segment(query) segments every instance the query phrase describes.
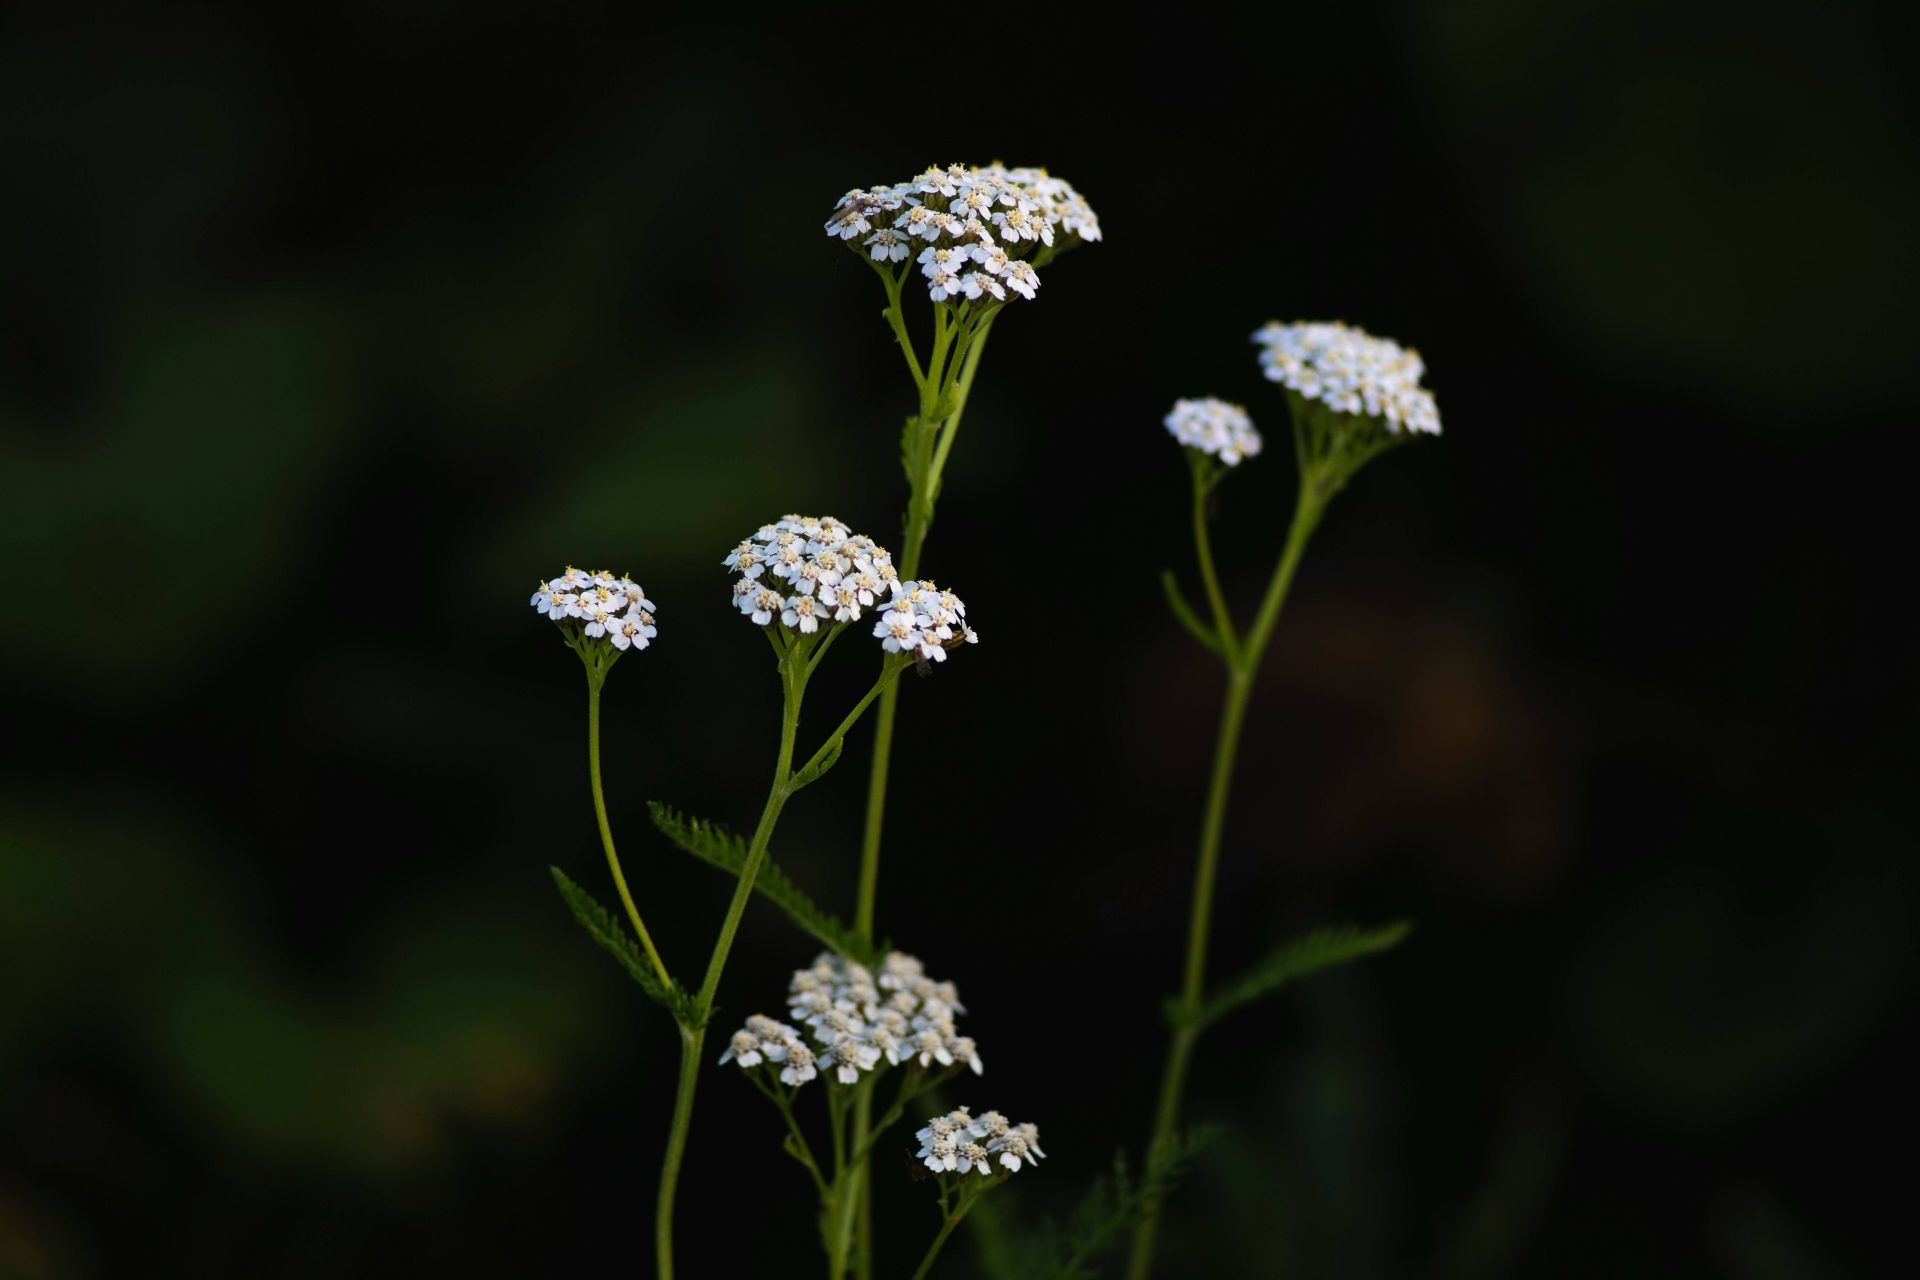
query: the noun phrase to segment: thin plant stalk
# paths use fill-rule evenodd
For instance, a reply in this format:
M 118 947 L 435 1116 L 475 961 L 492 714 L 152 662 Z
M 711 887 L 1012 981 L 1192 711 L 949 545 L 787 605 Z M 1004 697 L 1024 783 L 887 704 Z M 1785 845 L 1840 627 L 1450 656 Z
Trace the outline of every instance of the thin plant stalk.
M 934 347 L 924 371 L 914 351 L 901 308 L 899 274 L 877 267 L 888 288 L 887 317 L 908 362 L 920 394 L 920 415 L 909 427 L 910 446 L 905 450 L 909 475 L 909 495 L 899 572 L 903 579 L 915 579 L 946 465 L 997 307 L 948 326 L 946 308 L 935 307 L 936 327 Z M 878 872 L 894 724 L 901 687 L 897 682 L 882 693 L 877 714 L 869 780 L 854 926 L 868 942 L 874 937 Z M 872 1280 L 872 1188 L 867 1158 L 862 1157 L 852 1175 L 857 1200 L 855 1262 L 858 1280 Z M 871 1097 L 862 1095 L 854 1111 L 854 1146 L 863 1151 L 871 1133 Z M 964 323 L 963 355 L 948 361 L 954 328 Z M 943 404 L 951 408 L 943 421 L 931 421 Z
M 1264 652 L 1279 617 L 1305 547 L 1324 510 L 1327 495 L 1321 485 L 1304 476 L 1285 547 L 1255 619 L 1244 640 L 1237 640 L 1213 564 L 1205 507 L 1211 488 L 1210 473 L 1195 463 L 1194 524 L 1200 571 L 1213 613 L 1227 678 L 1198 849 L 1182 986 L 1147 1154 L 1149 1168 L 1164 1159 L 1172 1144 L 1179 1119 L 1190 1058 L 1199 1033 L 1198 1015 L 1204 1001 L 1206 968 L 1220 848 L 1238 749 L 1244 728 L 1246 708 Z M 1161 1207 L 1157 1201 L 1147 1207 L 1134 1235 L 1128 1272 L 1129 1280 L 1145 1280 L 1150 1275 Z
M 912 1280 L 924 1280 L 953 1232 L 977 1204 L 983 1191 L 971 1189 L 962 1189 L 958 1202 L 949 1209 L 947 1194 L 943 1191 L 940 1205 L 942 1217 L 942 1226 L 912 1276 Z
M 782 730 L 772 786 L 753 836 L 694 1005 L 703 1021 L 708 1016 L 744 911 L 765 858 L 775 826 L 788 799 L 827 761 L 839 742 L 883 690 L 892 686 L 907 662 L 895 659 L 886 664 L 879 679 L 814 755 L 798 770 L 792 768 L 800 709 L 811 667 L 806 659 L 815 646 L 790 639 L 780 654 L 783 695 Z M 656 1210 L 656 1259 L 660 1280 L 671 1280 L 673 1273 L 672 1225 L 677 1185 L 689 1133 L 704 1041 L 704 1025 L 697 1028 L 681 1027 L 682 1047 L 680 1070 Z
M 603 794 L 600 744 L 600 703 L 605 671 L 589 665 L 587 669 L 589 692 L 589 710 L 588 723 L 590 780 L 597 822 L 607 863 L 622 903 L 641 943 L 663 987 L 671 987 L 671 979 L 634 902 L 616 852 Z

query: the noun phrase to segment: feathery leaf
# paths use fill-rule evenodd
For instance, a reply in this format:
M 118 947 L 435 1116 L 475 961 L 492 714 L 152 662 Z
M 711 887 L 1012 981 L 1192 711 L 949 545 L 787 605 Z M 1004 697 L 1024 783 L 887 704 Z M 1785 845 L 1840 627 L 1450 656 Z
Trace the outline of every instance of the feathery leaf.
M 555 884 L 576 919 L 594 941 L 621 963 L 646 994 L 667 1009 L 682 1024 L 697 1030 L 703 1021 L 696 1013 L 692 997 L 676 983 L 663 984 L 648 960 L 614 917 L 587 892 L 556 867 L 549 866 Z
M 1192 1018 L 1196 1025 L 1204 1028 L 1234 1010 L 1291 982 L 1328 968 L 1344 965 L 1396 946 L 1411 932 L 1411 923 L 1403 921 L 1372 929 L 1349 926 L 1321 927 L 1282 945 L 1242 975 L 1220 986 Z
M 770 858 L 764 859 L 753 884 L 755 891 L 782 910 L 796 925 L 835 952 L 864 964 L 876 964 L 880 954 L 851 930 L 816 905 Z M 703 820 L 685 815 L 662 803 L 652 800 L 647 806 L 655 826 L 679 848 L 737 878 L 745 866 L 748 842 Z
M 1111 1173 L 1094 1179 L 1062 1228 L 1050 1220 L 1043 1222 L 1038 1239 L 1019 1248 L 1013 1255 L 1022 1261 L 1009 1275 L 1020 1280 L 1090 1280 L 1100 1274 L 1093 1263 L 1138 1222 L 1149 1206 L 1169 1196 L 1200 1150 L 1218 1134 L 1217 1127 L 1203 1126 L 1175 1136 L 1162 1159 L 1150 1162 L 1143 1175 L 1135 1179 L 1122 1152 L 1116 1152 Z

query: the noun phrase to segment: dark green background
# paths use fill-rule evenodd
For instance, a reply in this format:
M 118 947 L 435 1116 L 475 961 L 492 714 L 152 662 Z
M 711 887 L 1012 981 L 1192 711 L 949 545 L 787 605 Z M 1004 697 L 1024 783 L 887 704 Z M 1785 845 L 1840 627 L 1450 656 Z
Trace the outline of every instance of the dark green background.
M 1039 1121 L 1052 1159 L 1002 1200 L 1017 1221 L 1063 1210 L 1115 1147 L 1145 1136 L 1220 679 L 1162 611 L 1154 575 L 1189 565 L 1184 468 L 1158 421 L 1177 395 L 1242 399 L 1277 447 L 1223 489 L 1222 565 L 1245 616 L 1278 549 L 1292 492 L 1282 397 L 1258 378 L 1247 334 L 1267 318 L 1343 317 L 1422 349 L 1448 434 L 1377 463 L 1335 507 L 1314 545 L 1261 680 L 1224 854 L 1218 972 L 1314 922 L 1415 918 L 1405 949 L 1238 1015 L 1198 1060 L 1190 1114 L 1227 1127 L 1170 1214 L 1167 1275 L 1827 1277 L 1890 1266 L 1908 1204 L 1864 1162 L 1895 1155 L 1915 1062 L 1892 1047 L 1914 991 L 1912 487 L 1896 456 L 1914 427 L 1912 304 L 1920 274 L 1910 24 L 1853 3 L 1808 8 L 1489 0 L 1464 5 L 1262 6 L 1217 19 L 1059 8 L 630 11 L 611 25 L 574 12 L 342 4 L 287 17 L 190 5 L 166 17 L 27 3 L 0 18 L 0 690 L 0 1275 L 563 1275 L 614 1250 L 643 1274 L 674 1048 L 668 1020 L 573 929 L 545 876 L 552 861 L 606 895 L 585 788 L 581 676 L 525 595 L 568 560 L 632 571 L 662 605 L 658 647 L 613 672 L 606 735 L 613 819 L 663 949 L 682 972 L 698 969 L 728 889 L 645 827 L 648 797 L 746 827 L 763 799 L 779 697 L 765 644 L 728 611 L 723 552 L 781 511 L 832 513 L 883 539 L 899 526 L 898 421 L 913 405 L 870 273 L 819 231 L 838 193 L 953 160 L 1047 163 L 1089 195 L 1109 240 L 1063 259 L 996 326 L 924 565 L 966 596 L 985 639 L 905 696 L 882 927 L 963 990 L 990 1072 L 964 1099 Z M 682 1197 L 688 1275 L 814 1270 L 810 1201 L 763 1102 L 718 1068 L 705 1080 Z M 790 809 L 775 852 L 826 903 L 849 912 L 867 740 Z M 755 909 L 721 992 L 725 1020 L 771 1005 L 811 948 L 776 915 Z M 886 1275 L 933 1232 L 925 1188 L 882 1180 Z M 836 649 L 807 723 L 832 724 L 871 670 Z

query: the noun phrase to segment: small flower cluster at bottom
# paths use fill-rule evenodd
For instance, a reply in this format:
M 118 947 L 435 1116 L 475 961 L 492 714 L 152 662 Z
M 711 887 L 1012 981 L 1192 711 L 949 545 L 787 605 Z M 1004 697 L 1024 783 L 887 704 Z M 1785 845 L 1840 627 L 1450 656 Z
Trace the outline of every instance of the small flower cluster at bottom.
M 976 1119 L 965 1106 L 934 1118 L 914 1135 L 922 1145 L 916 1155 L 928 1169 L 938 1173 L 953 1172 L 995 1176 L 994 1163 L 1011 1172 L 1020 1170 L 1024 1164 L 1036 1165 L 1046 1154 L 1039 1148 L 1037 1127 L 1031 1123 L 1012 1124 L 999 1111 L 987 1111 Z

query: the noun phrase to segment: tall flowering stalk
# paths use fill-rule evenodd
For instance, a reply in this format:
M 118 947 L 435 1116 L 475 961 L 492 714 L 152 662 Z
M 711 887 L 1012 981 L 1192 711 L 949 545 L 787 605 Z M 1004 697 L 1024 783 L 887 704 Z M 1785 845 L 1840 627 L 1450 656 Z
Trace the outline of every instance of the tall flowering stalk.
M 689 845 L 723 845 L 728 852 L 719 860 L 737 873 L 734 892 L 718 930 L 701 983 L 693 991 L 674 980 L 648 933 L 615 850 L 602 796 L 599 762 L 599 696 L 608 671 L 624 651 L 646 647 L 656 634 L 650 603 L 630 580 L 571 571 L 540 586 L 533 607 L 555 622 L 586 668 L 589 687 L 589 771 L 604 852 L 624 908 L 644 951 L 644 960 L 615 920 L 556 868 L 553 875 L 577 917 L 602 945 L 619 957 L 646 992 L 673 1013 L 681 1036 L 680 1068 L 656 1211 L 657 1272 L 665 1280 L 674 1274 L 673 1221 L 679 1174 L 688 1138 L 708 1019 L 747 902 L 759 884 L 774 829 L 789 799 L 824 774 L 838 760 L 845 736 L 875 700 L 910 665 L 943 661 L 949 648 L 977 640 L 964 621 L 964 605 L 954 596 L 898 575 L 886 550 L 834 520 L 789 516 L 763 527 L 728 554 L 725 564 L 740 576 L 732 597 L 739 611 L 765 630 L 783 689 L 781 729 L 772 783 L 752 836 L 741 849 L 706 830 L 682 834 Z M 795 766 L 799 718 L 807 684 L 837 637 L 853 626 L 868 630 L 880 643 L 884 661 L 874 683 L 815 751 Z
M 1420 385 L 1425 367 L 1416 353 L 1339 323 L 1272 323 L 1254 334 L 1265 376 L 1287 388 L 1299 481 L 1294 511 L 1282 553 L 1250 626 L 1238 630 L 1215 571 L 1207 513 L 1215 488 L 1244 461 L 1261 453 L 1262 440 L 1243 407 L 1212 399 L 1179 401 L 1164 423 L 1185 450 L 1191 474 L 1193 536 L 1207 610 L 1205 617 L 1187 603 L 1170 573 L 1163 577 L 1169 603 L 1184 627 L 1222 662 L 1226 681 L 1197 853 L 1181 991 L 1169 1011 L 1173 1025 L 1148 1152 L 1149 1168 L 1173 1152 L 1190 1060 L 1200 1036 L 1220 1015 L 1298 976 L 1393 945 L 1405 934 L 1404 925 L 1373 931 L 1322 931 L 1280 949 L 1249 974 L 1207 994 L 1206 967 L 1219 854 L 1236 758 L 1255 677 L 1307 545 L 1333 497 L 1372 459 L 1420 434 L 1440 434 L 1434 398 Z M 1160 1209 L 1158 1201 L 1149 1205 L 1135 1230 L 1129 1272 L 1131 1280 L 1144 1280 L 1151 1273 Z
M 1001 309 L 1015 298 L 1034 300 L 1041 282 L 1039 271 L 1067 249 L 1102 239 L 1098 217 L 1073 185 L 1038 168 L 934 166 L 909 181 L 845 193 L 824 228 L 866 261 L 880 279 L 887 301 L 885 312 L 917 391 L 917 411 L 906 421 L 900 453 L 910 495 L 903 523 L 901 573 L 913 577 L 933 518 L 943 476 L 991 326 Z M 881 841 L 899 685 L 883 692 L 876 718 L 854 926 L 865 939 L 873 937 Z M 904 300 L 913 287 L 923 286 L 932 305 L 931 330 L 922 348 L 910 332 Z M 870 1277 L 870 1182 L 859 1191 L 859 1276 Z M 855 1128 L 864 1136 L 870 1123 L 868 1100 L 856 1109 Z

